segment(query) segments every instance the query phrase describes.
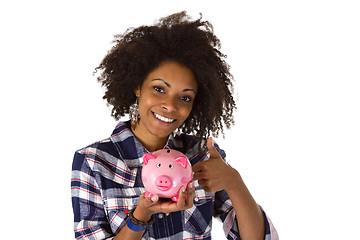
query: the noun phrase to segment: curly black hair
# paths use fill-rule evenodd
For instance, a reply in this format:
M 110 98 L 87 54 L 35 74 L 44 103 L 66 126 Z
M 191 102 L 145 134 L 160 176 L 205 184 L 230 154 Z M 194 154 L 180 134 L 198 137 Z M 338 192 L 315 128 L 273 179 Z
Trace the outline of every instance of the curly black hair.
M 130 28 L 123 34 L 115 36 L 114 45 L 96 69 L 95 74 L 98 70 L 102 73 L 98 76 L 98 80 L 106 89 L 103 97 L 112 108 L 112 116 L 117 119 L 129 113 L 129 108 L 136 100 L 134 90 L 142 84 L 149 73 L 165 61 L 174 61 L 191 69 L 194 74 L 199 87 L 190 115 L 180 128 L 183 133 L 192 133 L 202 138 L 207 138 L 211 135 L 218 136 L 219 132 L 224 133 L 224 127 L 229 128 L 234 123 L 233 112 L 236 106 L 233 96 L 232 76 L 229 71 L 229 66 L 225 61 L 226 56 L 220 51 L 221 45 L 219 39 L 214 35 L 212 25 L 207 21 L 203 21 L 201 13 L 199 19 L 193 20 L 183 11 L 161 19 L 155 24 L 151 26 L 142 26 L 135 28 Z

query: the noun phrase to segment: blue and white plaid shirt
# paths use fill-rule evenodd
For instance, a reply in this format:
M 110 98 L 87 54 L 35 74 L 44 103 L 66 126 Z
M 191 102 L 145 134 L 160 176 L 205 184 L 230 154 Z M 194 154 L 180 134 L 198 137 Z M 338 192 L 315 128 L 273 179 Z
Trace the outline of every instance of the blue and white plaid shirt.
M 98 240 L 103 239 L 112 239 L 126 222 L 129 211 L 137 206 L 139 197 L 145 190 L 141 179 L 142 157 L 147 151 L 134 136 L 125 122 L 120 122 L 112 133 L 111 137 L 88 146 L 77 151 L 74 156 L 71 185 L 72 189 L 72 199 L 74 215 L 74 229 L 76 239 Z M 156 213 L 154 223 L 145 232 L 142 239 L 169 239 L 173 240 L 194 239 L 211 239 L 211 230 L 212 216 L 223 222 L 225 233 L 228 239 L 240 239 L 237 227 L 235 214 L 230 199 L 225 191 L 220 191 L 215 194 L 207 193 L 195 182 L 195 194 L 193 208 L 168 214 Z M 192 136 L 183 134 L 175 136 L 170 136 L 166 148 L 175 149 L 185 154 L 193 165 L 201 161 L 206 161 L 209 156 L 208 152 L 199 153 L 198 148 L 199 140 Z M 277 234 L 270 221 L 263 212 L 265 221 L 266 235 L 265 240 L 277 239 Z M 217 149 L 225 160 L 225 152 L 216 145 Z

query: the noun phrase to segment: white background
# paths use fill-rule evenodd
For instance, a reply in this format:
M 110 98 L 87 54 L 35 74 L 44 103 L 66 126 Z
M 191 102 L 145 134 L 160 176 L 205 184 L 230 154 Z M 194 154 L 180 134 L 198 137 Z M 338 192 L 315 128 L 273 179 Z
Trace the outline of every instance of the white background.
M 151 24 L 157 19 L 185 9 L 196 19 L 202 11 L 204 19 L 210 21 L 222 43 L 222 50 L 227 56 L 235 79 L 238 109 L 235 116 L 236 124 L 226 135 L 226 139 L 217 140 L 227 152 L 230 164 L 239 170 L 253 195 L 271 217 L 282 240 L 313 239 L 359 239 L 359 197 L 360 124 L 360 13 L 358 1 L 338 0 L 266 1 L 70 1 L 1 1 L 0 6 L 0 36 L 1 122 L 0 126 L 1 166 L 1 239 L 73 239 L 70 187 L 70 172 L 74 151 L 95 141 L 108 137 L 116 124 L 102 98 L 103 91 L 92 73 L 110 48 L 113 35 L 143 24 Z M 224 239 L 219 223 L 214 225 L 214 239 Z

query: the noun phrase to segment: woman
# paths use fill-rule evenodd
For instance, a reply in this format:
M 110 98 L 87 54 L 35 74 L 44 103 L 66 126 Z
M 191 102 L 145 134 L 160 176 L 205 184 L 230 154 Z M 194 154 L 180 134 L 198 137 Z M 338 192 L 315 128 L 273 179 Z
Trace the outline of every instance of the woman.
M 113 47 L 96 70 L 102 72 L 98 79 L 106 89 L 104 97 L 112 107 L 112 115 L 117 119 L 126 114 L 130 115 L 131 121 L 119 123 L 110 137 L 79 150 L 75 153 L 72 180 L 72 195 L 75 223 L 75 238 L 81 239 L 211 239 L 211 217 L 217 218 L 223 222 L 227 239 L 276 239 L 277 235 L 265 213 L 256 203 L 247 189 L 238 171 L 226 164 L 224 151 L 218 148 L 210 136 L 222 132 L 224 127 L 229 128 L 233 121 L 232 115 L 235 104 L 232 95 L 232 77 L 223 55 L 219 50 L 220 42 L 213 33 L 211 23 L 199 19 L 192 22 L 184 11 L 162 19 L 155 26 L 143 26 L 129 30 L 123 35 L 117 35 Z M 168 148 L 180 151 L 188 157 L 193 167 L 194 178 L 187 187 L 179 189 L 179 198 L 177 202 L 161 199 L 156 195 L 144 198 L 145 189 L 141 180 L 142 156 L 147 152 L 152 152 L 163 148 Z

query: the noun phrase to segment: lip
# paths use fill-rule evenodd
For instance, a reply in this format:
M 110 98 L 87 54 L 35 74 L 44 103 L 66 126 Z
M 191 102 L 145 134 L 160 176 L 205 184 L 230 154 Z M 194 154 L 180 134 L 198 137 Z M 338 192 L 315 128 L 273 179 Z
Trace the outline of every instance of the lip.
M 158 189 L 162 191 L 165 191 L 169 189 L 171 187 L 165 186 L 157 186 Z
M 168 117 L 158 113 L 152 112 L 153 116 L 155 119 L 156 120 L 161 124 L 164 125 L 170 125 L 176 122 L 177 120 L 174 118 Z M 159 115 L 165 118 L 171 119 L 175 120 L 171 122 L 166 122 L 161 120 L 158 118 L 157 118 L 155 114 Z

